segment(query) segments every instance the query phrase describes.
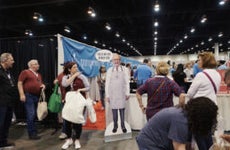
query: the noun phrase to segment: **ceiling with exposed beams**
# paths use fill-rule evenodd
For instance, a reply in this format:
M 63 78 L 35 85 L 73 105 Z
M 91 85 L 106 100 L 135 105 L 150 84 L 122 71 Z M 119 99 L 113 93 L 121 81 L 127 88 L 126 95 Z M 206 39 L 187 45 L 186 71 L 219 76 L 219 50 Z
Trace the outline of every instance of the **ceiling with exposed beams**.
M 204 50 L 209 50 L 214 51 L 213 47 L 214 43 L 218 43 L 220 51 L 230 51 L 230 4 L 229 0 L 225 0 L 225 5 L 219 5 L 219 0 L 140 0 L 0 0 L 0 39 L 8 39 L 20 37 L 33 38 L 25 36 L 25 30 L 31 30 L 34 37 L 52 36 L 58 33 L 84 43 L 104 49 L 108 49 L 126 56 L 138 56 L 176 54 L 190 54 L 197 53 Z M 38 22 L 32 19 L 35 12 L 40 14 L 44 17 L 44 22 Z M 96 17 L 92 18 L 86 13 L 89 7 L 93 8 L 96 13 Z M 153 6 L 157 1 L 160 6 L 160 11 L 155 13 Z M 207 21 L 203 25 L 200 21 L 203 16 L 207 16 Z M 111 30 L 105 30 L 105 23 L 110 24 Z M 65 32 L 63 28 L 67 26 L 72 31 L 69 33 Z M 156 20 L 159 24 L 158 28 L 154 26 Z M 195 33 L 189 32 L 193 26 Z M 114 35 L 119 32 L 120 38 Z M 84 35 L 88 39 L 83 39 Z

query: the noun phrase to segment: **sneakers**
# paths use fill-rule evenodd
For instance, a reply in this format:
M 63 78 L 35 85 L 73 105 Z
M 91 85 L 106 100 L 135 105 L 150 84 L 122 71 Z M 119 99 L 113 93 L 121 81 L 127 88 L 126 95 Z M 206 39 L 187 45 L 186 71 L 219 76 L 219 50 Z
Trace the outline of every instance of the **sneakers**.
M 69 146 L 73 144 L 73 141 L 71 137 L 69 140 L 68 138 L 64 144 L 63 143 L 62 149 L 64 149 L 64 150 L 68 148 Z
M 67 135 L 66 134 L 62 132 L 59 137 L 59 139 L 63 140 L 63 139 L 67 138 Z
M 77 149 L 81 148 L 81 146 L 79 140 L 75 140 L 75 149 Z

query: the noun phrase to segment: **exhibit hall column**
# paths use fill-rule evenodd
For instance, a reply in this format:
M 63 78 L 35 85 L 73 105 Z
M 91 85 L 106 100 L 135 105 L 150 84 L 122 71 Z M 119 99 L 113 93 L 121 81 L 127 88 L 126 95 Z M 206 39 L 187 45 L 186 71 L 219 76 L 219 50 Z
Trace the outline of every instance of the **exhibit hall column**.
M 215 58 L 218 59 L 219 57 L 219 45 L 220 44 L 216 43 L 214 45 L 214 50 Z

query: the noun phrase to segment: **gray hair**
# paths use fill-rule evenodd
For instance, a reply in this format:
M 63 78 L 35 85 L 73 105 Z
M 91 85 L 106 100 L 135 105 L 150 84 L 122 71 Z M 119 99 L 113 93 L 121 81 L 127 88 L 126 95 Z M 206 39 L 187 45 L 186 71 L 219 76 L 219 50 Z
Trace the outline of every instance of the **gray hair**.
M 28 66 L 30 69 L 33 63 L 38 63 L 38 60 L 34 59 L 33 59 L 28 62 Z
M 0 62 L 2 63 L 8 60 L 9 57 L 13 55 L 10 53 L 2 53 L 0 57 Z

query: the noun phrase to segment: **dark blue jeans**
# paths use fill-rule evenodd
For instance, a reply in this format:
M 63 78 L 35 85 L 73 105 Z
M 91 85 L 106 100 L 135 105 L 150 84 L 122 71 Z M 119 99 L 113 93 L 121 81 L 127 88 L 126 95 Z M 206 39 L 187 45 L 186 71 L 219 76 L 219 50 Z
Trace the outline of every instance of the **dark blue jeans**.
M 100 93 L 100 99 L 103 107 L 105 107 L 105 90 L 104 89 L 99 91 Z
M 6 106 L 0 106 L 0 147 L 4 146 L 7 142 L 7 141 L 9 130 L 11 123 L 11 122 L 13 111 L 12 107 Z
M 26 117 L 27 125 L 28 135 L 31 136 L 37 135 L 37 132 L 35 124 L 36 112 L 38 102 L 39 98 L 38 96 L 28 93 L 25 93 L 26 99 L 25 103 Z

